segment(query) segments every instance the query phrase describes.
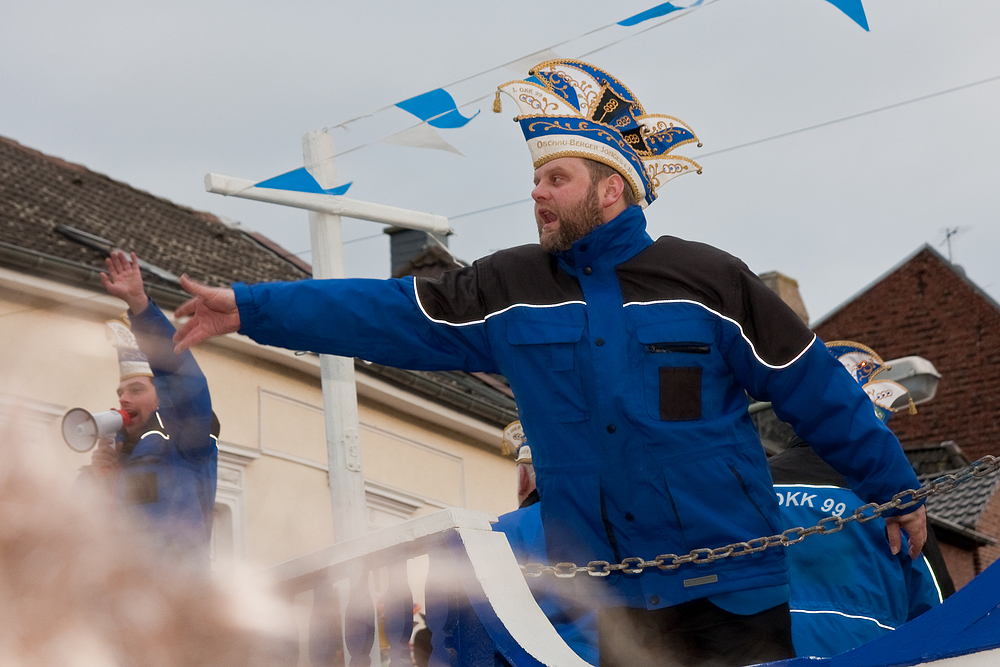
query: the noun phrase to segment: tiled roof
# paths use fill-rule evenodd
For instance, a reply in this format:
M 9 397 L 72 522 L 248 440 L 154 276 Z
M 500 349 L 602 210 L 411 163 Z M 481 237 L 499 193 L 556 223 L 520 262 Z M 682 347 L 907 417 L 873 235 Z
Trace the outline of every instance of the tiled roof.
M 950 491 L 929 497 L 926 503 L 927 512 L 934 516 L 970 529 L 975 529 L 1000 480 L 1000 475 L 995 474 L 979 478 L 972 478 L 960 484 Z M 939 444 L 907 448 L 906 453 L 914 467 L 922 484 L 926 484 L 944 475 L 965 469 L 970 462 L 956 443 L 950 441 Z
M 194 279 L 214 285 L 309 278 L 311 267 L 264 236 L 228 225 L 212 214 L 189 209 L 77 165 L 44 154 L 0 136 L 0 264 L 100 290 L 96 275 L 102 269 L 110 247 L 133 252 L 154 268 L 144 272 L 144 280 L 161 305 L 174 308 L 184 298 L 175 278 L 185 272 Z M 462 411 L 501 428 L 518 417 L 515 403 L 503 378 L 460 372 L 434 373 L 397 370 L 359 362 L 358 370 L 377 375 L 435 401 Z M 428 263 L 440 264 L 440 256 L 428 255 Z
M 970 529 L 975 529 L 986 507 L 996 490 L 999 478 L 996 474 L 980 478 L 973 478 L 948 492 L 927 498 L 926 507 L 929 514 L 946 520 Z M 922 484 L 931 481 L 937 476 L 928 476 L 921 479 Z
M 939 444 L 935 444 L 905 448 L 906 455 L 919 478 L 933 478 L 958 469 L 968 466 L 971 462 L 965 455 L 961 448 L 953 441 L 946 441 Z
M 0 241 L 20 248 L 99 269 L 103 268 L 104 253 L 74 240 L 55 229 L 60 226 L 69 227 L 111 242 L 114 247 L 136 252 L 138 256 L 176 275 L 186 272 L 195 279 L 214 285 L 226 285 L 236 281 L 296 280 L 309 276 L 301 265 L 283 258 L 280 251 L 262 245 L 250 235 L 225 224 L 217 216 L 180 206 L 85 168 L 25 147 L 12 140 L 0 137 Z M 150 282 L 172 283 L 150 275 Z
M 1000 480 L 1000 473 L 985 477 L 969 480 L 950 491 L 928 498 L 926 506 L 929 515 L 971 530 L 975 529 Z M 906 448 L 905 453 L 921 483 L 926 483 L 946 474 L 966 468 L 970 462 L 957 444 L 950 440 L 942 443 Z M 752 414 L 765 449 L 770 454 L 782 451 L 794 432 L 789 425 L 777 418 L 769 407 L 760 404 L 760 408 Z

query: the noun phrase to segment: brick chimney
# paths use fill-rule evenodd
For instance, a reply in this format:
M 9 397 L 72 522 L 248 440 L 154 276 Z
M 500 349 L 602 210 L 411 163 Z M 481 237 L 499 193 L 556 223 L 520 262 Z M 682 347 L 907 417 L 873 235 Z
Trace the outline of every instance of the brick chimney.
M 448 251 L 448 234 L 440 234 L 397 227 L 389 227 L 383 232 L 390 236 L 390 251 L 391 273 L 392 277 L 400 277 L 404 275 L 420 275 L 430 277 L 437 277 L 444 271 L 461 266 Z
M 800 294 L 797 281 L 777 271 L 760 274 L 760 279 L 786 303 L 799 317 L 807 326 L 809 323 L 809 317 L 805 306 Z

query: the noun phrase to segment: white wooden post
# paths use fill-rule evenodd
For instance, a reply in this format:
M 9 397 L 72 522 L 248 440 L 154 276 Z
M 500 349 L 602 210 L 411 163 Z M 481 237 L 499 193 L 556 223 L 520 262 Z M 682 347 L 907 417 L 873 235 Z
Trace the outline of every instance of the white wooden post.
M 333 512 L 334 539 L 339 542 L 364 535 L 367 525 L 366 506 L 354 366 L 354 359 L 322 354 L 320 361 L 328 460 L 328 472 Z M 318 279 L 345 278 L 341 220 L 339 215 L 310 211 L 309 216 L 312 256 L 313 277 Z M 308 132 L 302 139 L 304 164 L 322 188 L 328 189 L 337 185 L 332 134 L 325 131 Z
M 309 213 L 314 278 L 341 278 L 345 277 L 340 215 L 431 232 L 448 233 L 449 229 L 447 217 L 353 200 L 345 197 L 256 187 L 253 181 L 208 173 L 205 178 L 206 191 L 306 209 Z M 333 520 L 334 538 L 337 543 L 362 536 L 366 531 L 367 521 L 356 390 L 353 359 L 320 354 L 321 373 Z M 302 140 L 305 166 L 322 188 L 329 189 L 337 185 L 333 137 L 326 130 L 307 133 Z

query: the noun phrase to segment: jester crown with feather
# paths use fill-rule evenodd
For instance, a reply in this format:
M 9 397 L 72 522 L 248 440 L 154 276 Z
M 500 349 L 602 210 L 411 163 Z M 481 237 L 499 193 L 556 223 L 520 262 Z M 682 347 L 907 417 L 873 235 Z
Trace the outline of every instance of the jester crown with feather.
M 501 112 L 500 91 L 506 93 L 518 104 L 519 114 L 514 120 L 519 123 L 529 148 L 535 169 L 554 159 L 562 157 L 582 157 L 604 163 L 621 174 L 631 187 L 643 209 L 656 198 L 658 188 L 677 176 L 701 170 L 700 166 L 689 158 L 669 154 L 678 146 L 699 141 L 692 129 L 677 118 L 665 115 L 647 114 L 633 93 L 612 75 L 590 64 L 573 60 L 549 60 L 532 68 L 527 79 L 508 82 L 498 88 L 494 111 Z

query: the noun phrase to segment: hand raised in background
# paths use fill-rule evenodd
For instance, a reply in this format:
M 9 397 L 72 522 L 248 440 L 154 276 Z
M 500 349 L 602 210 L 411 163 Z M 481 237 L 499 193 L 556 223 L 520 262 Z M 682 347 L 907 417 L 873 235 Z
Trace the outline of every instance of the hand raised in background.
M 107 271 L 100 274 L 101 282 L 108 293 L 125 301 L 132 313 L 137 314 L 143 312 L 148 305 L 148 298 L 144 291 L 144 285 L 137 257 L 134 252 L 127 256 L 122 250 L 114 250 L 105 261 Z

